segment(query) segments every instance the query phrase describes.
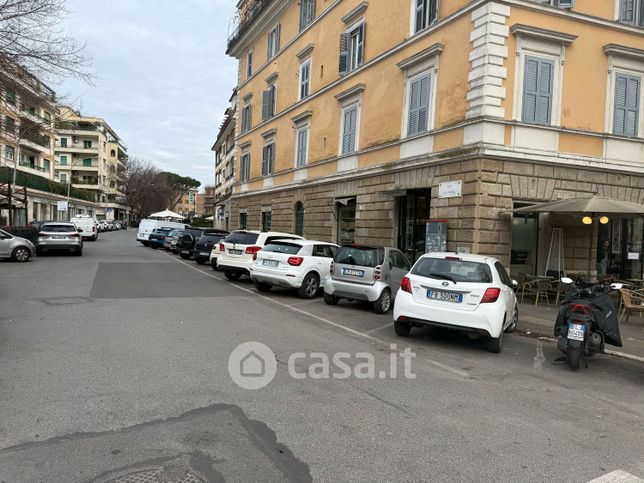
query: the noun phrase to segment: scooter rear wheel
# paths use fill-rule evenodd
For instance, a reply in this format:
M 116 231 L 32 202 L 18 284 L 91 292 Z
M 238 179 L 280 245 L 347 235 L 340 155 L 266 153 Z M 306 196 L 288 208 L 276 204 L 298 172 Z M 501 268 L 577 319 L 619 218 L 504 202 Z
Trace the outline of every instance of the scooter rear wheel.
M 581 346 L 576 347 L 572 347 L 568 346 L 566 353 L 566 361 L 571 370 L 579 370 L 580 362 L 583 351 L 583 346 L 579 345 Z

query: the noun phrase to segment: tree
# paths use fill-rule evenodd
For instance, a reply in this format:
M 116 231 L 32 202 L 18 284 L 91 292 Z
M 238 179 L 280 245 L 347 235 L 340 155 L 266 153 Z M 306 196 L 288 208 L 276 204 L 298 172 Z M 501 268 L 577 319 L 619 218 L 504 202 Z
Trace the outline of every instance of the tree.
M 139 158 L 130 158 L 127 168 L 125 186 L 125 195 L 127 203 L 138 218 L 143 218 L 154 212 L 162 210 L 166 208 L 171 193 L 165 177 L 150 161 Z
M 162 172 L 161 175 L 165 177 L 166 182 L 171 192 L 169 200 L 169 206 L 173 208 L 190 189 L 195 189 L 201 186 L 201 183 L 196 179 L 189 177 L 183 177 L 177 174 L 169 172 Z

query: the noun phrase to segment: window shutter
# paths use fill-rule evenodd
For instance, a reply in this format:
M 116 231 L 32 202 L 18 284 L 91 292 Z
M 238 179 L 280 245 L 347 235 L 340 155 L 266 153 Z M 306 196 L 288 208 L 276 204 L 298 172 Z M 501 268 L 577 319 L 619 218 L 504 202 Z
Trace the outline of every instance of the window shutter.
M 262 163 L 262 176 L 266 176 L 267 174 L 267 150 L 268 146 L 264 146 L 263 148 Z
M 620 0 L 620 21 L 629 22 L 634 22 L 634 14 L 635 0 Z
M 349 49 L 349 33 L 342 33 L 340 36 L 340 42 L 339 65 L 339 73 L 341 76 L 348 74 Z
M 360 32 L 359 34 L 358 55 L 358 66 L 361 66 L 364 62 L 364 56 L 365 58 L 364 52 L 366 36 L 366 23 L 362 23 L 359 28 Z
M 355 152 L 356 148 L 356 139 L 357 117 L 357 107 L 353 107 L 346 111 L 343 126 L 343 154 Z
M 308 2 L 305 0 L 301 0 L 300 7 L 300 30 L 302 30 L 307 24 L 307 14 Z
M 262 120 L 266 120 L 270 117 L 269 114 L 270 91 L 271 90 L 267 90 L 262 92 Z
M 411 82 L 410 88 L 408 126 L 408 135 L 413 135 L 418 133 L 419 125 L 418 121 L 419 117 L 420 97 L 420 78 Z
M 308 139 L 308 129 L 302 129 L 298 131 L 297 167 L 303 167 L 306 163 L 306 155 Z
M 274 143 L 268 146 L 269 147 L 268 154 L 269 154 L 268 159 L 267 174 L 271 175 L 272 174 L 274 170 L 275 150 L 275 145 Z
M 431 84 L 431 77 L 428 75 L 420 79 L 420 90 L 418 118 L 418 128 L 417 132 L 419 133 L 427 131 L 428 127 L 428 119 Z
M 272 49 L 273 35 L 273 31 L 269 31 L 268 35 L 267 48 L 267 59 L 270 59 L 272 56 Z
M 550 124 L 551 120 L 552 90 L 554 66 L 554 62 L 550 60 L 542 59 L 539 62 L 539 76 L 536 118 L 535 121 L 541 124 Z
M 268 109 L 269 118 L 274 116 L 276 111 L 275 101 L 276 95 L 276 88 L 274 85 L 269 88 L 269 111 Z
M 553 86 L 554 63 L 552 60 L 530 57 L 526 57 L 524 73 L 524 87 L 523 98 L 522 121 L 527 122 L 545 124 L 549 124 L 551 120 L 551 113 Z
M 644 0 L 640 0 L 639 4 L 638 13 L 639 17 L 638 26 L 643 27 L 644 27 Z
M 574 0 L 555 0 L 555 6 L 561 7 L 564 8 L 572 8 L 574 5 Z
M 280 48 L 280 38 L 281 28 L 281 24 L 278 24 L 276 28 L 275 41 L 275 46 L 274 51 L 275 53 L 279 52 Z
M 421 30 L 425 27 L 424 23 L 425 15 L 425 0 L 416 0 L 415 15 L 415 33 Z
M 427 0 L 428 2 L 429 13 L 428 18 L 428 25 L 429 25 L 436 21 L 438 17 L 438 0 Z
M 639 104 L 641 80 L 638 77 L 618 74 L 616 77 L 615 104 L 614 115 L 614 133 L 617 134 L 631 136 L 636 136 L 638 131 Z

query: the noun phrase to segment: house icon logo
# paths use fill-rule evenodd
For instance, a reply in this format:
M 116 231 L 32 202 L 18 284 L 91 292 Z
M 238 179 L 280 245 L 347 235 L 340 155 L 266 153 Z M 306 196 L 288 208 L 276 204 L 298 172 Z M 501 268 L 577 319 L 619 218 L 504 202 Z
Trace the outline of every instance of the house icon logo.
M 266 386 L 272 381 L 276 374 L 277 366 L 275 355 L 269 347 L 262 343 L 253 341 L 241 344 L 234 349 L 229 358 L 228 365 L 228 369 L 231 379 L 239 386 L 246 389 L 253 390 L 261 389 Z

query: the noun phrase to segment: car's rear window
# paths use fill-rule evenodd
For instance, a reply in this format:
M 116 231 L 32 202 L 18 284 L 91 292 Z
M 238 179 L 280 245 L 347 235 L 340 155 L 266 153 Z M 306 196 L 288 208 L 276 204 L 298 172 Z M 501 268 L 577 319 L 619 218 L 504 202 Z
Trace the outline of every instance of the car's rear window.
M 282 243 L 276 242 L 268 245 L 264 247 L 263 251 L 278 253 L 292 255 L 298 254 L 302 247 L 301 245 L 289 243 Z
M 241 232 L 234 232 L 228 235 L 224 241 L 228 243 L 247 245 L 253 245 L 257 240 L 260 235 L 255 233 Z
M 226 236 L 223 234 L 216 234 L 214 233 L 208 234 L 209 233 L 205 234 L 201 237 L 200 241 L 205 241 L 203 242 L 210 241 L 216 243 L 223 239 Z
M 334 259 L 335 263 L 368 267 L 375 267 L 382 264 L 384 261 L 384 249 L 380 248 L 368 247 L 343 246 L 338 251 Z
M 58 232 L 62 233 L 73 232 L 77 231 L 76 227 L 75 226 L 65 225 L 61 225 L 47 224 L 42 227 L 41 231 L 46 232 Z
M 448 280 L 456 282 L 487 283 L 492 283 L 492 277 L 490 269 L 488 265 L 484 263 L 460 260 L 456 259 L 432 258 L 421 258 L 412 269 L 411 273 L 415 275 L 442 280 Z

